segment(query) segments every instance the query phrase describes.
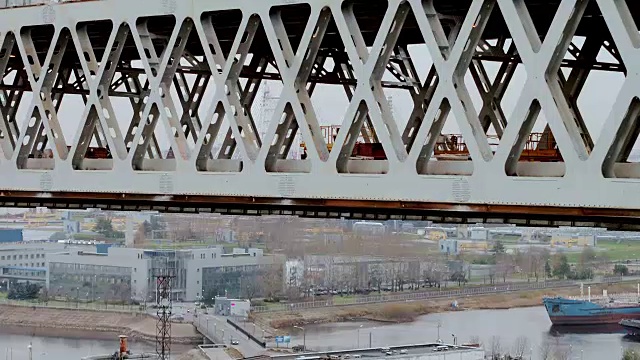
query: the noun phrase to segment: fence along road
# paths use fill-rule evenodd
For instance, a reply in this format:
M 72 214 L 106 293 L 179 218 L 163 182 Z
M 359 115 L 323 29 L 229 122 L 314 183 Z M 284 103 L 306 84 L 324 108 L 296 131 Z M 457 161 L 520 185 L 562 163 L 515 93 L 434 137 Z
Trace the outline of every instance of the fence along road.
M 352 305 L 407 301 L 463 297 L 533 290 L 573 287 L 577 287 L 582 283 L 588 286 L 594 284 L 626 282 L 629 281 L 640 281 L 640 277 L 627 277 L 616 276 L 612 277 L 602 277 L 587 281 L 581 281 L 565 280 L 519 283 L 508 283 L 504 284 L 461 288 L 453 290 L 435 290 L 388 295 L 373 295 L 342 299 L 338 303 L 331 298 L 324 300 L 272 305 L 270 306 L 253 306 L 252 311 L 257 313 L 272 312 L 282 312 L 303 309 L 310 309 L 340 306 L 348 306 Z

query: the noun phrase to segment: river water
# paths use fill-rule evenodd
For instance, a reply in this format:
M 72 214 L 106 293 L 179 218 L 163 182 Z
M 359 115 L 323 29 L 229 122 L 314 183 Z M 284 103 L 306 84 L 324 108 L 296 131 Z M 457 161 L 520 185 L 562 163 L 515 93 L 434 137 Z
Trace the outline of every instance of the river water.
M 333 324 L 306 325 L 306 342 L 308 347 L 317 350 L 332 350 L 358 347 L 368 347 L 370 340 L 373 347 L 414 343 L 433 342 L 440 337 L 444 342 L 452 343 L 454 334 L 458 343 L 468 342 L 476 336 L 488 349 L 494 335 L 499 339 L 502 349 L 513 349 L 517 339 L 523 337 L 527 339 L 526 359 L 538 359 L 542 344 L 548 344 L 551 348 L 570 353 L 569 359 L 580 360 L 619 360 L 625 347 L 640 350 L 640 344 L 626 339 L 623 330 L 617 327 L 603 328 L 582 328 L 570 330 L 553 328 L 543 307 L 504 310 L 478 310 L 426 315 L 409 324 L 389 324 L 370 322 L 353 322 Z M 103 354 L 112 353 L 117 349 L 118 341 L 115 335 L 62 332 L 47 333 L 32 329 L 11 329 L 1 328 L 0 333 L 0 360 L 26 360 L 28 356 L 27 346 L 32 343 L 34 360 L 60 360 L 79 359 L 90 354 Z M 154 344 L 141 342 L 130 342 L 130 348 L 135 352 L 154 352 Z M 303 344 L 303 332 L 292 328 L 292 344 Z M 177 355 L 190 349 L 173 346 L 173 354 Z M 78 340 L 79 337 L 88 335 L 97 340 Z
M 89 355 L 112 354 L 118 349 L 119 343 L 117 334 L 91 333 L 74 331 L 29 329 L 25 328 L 0 328 L 0 360 L 28 360 L 28 345 L 32 345 L 33 360 L 78 360 Z M 129 349 L 134 353 L 155 353 L 155 344 L 147 342 L 138 342 L 129 340 Z M 172 359 L 192 348 L 186 345 L 173 345 L 172 350 Z
M 358 347 L 368 347 L 371 340 L 371 346 L 396 345 L 415 343 L 434 342 L 438 337 L 438 330 L 442 341 L 453 344 L 453 334 L 459 343 L 469 342 L 473 337 L 478 337 L 487 350 L 495 337 L 499 339 L 502 349 L 513 349 L 518 338 L 523 336 L 528 340 L 526 359 L 539 359 L 541 350 L 545 343 L 555 351 L 570 353 L 569 359 L 586 360 L 615 360 L 620 359 L 625 347 L 640 350 L 640 344 L 624 338 L 624 331 L 616 326 L 605 328 L 582 328 L 578 330 L 572 329 L 553 328 L 543 307 L 533 307 L 505 310 L 478 310 L 426 315 L 409 324 L 385 324 L 369 322 L 354 322 L 334 324 L 310 325 L 306 326 L 306 343 L 309 348 L 321 350 L 340 349 Z M 302 330 L 292 329 L 292 344 L 303 344 Z

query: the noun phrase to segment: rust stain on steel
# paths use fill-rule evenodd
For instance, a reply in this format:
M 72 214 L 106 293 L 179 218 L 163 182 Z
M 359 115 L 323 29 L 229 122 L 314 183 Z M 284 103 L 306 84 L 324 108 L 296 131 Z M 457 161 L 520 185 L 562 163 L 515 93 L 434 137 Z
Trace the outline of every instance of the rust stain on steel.
M 435 213 L 440 214 L 483 214 L 497 216 L 517 215 L 526 218 L 554 217 L 561 218 L 605 218 L 620 221 L 640 219 L 640 209 L 627 209 L 537 206 L 482 204 L 471 204 L 422 202 L 363 200 L 282 198 L 231 196 L 180 195 L 104 193 L 46 192 L 28 192 L 0 191 L 0 201 L 9 202 L 27 202 L 39 199 L 54 203 L 71 203 L 76 204 L 84 202 L 126 205 L 171 206 L 187 207 L 200 206 L 218 206 L 233 205 L 250 208 L 280 208 L 294 211 L 302 209 L 316 211 L 369 211 L 390 213 L 413 214 Z

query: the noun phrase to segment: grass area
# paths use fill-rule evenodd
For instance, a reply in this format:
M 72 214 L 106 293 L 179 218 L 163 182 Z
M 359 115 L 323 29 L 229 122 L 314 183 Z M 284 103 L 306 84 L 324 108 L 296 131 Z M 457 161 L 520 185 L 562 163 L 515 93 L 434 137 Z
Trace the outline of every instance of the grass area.
M 521 236 L 517 235 L 501 235 L 503 236 L 498 236 L 493 240 L 498 241 L 499 241 L 506 245 L 507 244 L 518 244 L 521 238 Z
M 617 260 L 636 259 L 640 258 L 640 241 L 612 241 L 609 240 L 605 241 L 598 241 L 598 247 L 606 249 L 609 256 L 612 260 Z
M 614 261 L 637 259 L 640 259 L 640 241 L 628 240 L 602 240 L 598 242 L 598 252 L 601 254 L 606 254 L 609 260 Z M 575 263 L 579 262 L 582 251 L 566 252 L 569 263 Z
M 333 301 L 335 305 L 350 304 L 352 304 L 355 300 L 358 297 L 354 295 L 348 295 L 346 296 L 335 296 L 333 297 Z
M 571 252 L 569 253 L 565 253 L 566 256 L 569 263 L 573 263 L 574 264 L 579 262 L 581 254 L 580 252 Z

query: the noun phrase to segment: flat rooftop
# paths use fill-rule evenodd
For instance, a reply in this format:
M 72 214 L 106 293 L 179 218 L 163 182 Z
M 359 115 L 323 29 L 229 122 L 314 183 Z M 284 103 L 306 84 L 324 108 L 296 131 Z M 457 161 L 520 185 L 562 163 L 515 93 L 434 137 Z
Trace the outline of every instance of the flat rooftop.
M 426 343 L 424 344 L 417 344 L 398 346 L 379 347 L 359 349 L 344 350 L 320 352 L 313 352 L 292 354 L 280 355 L 272 355 L 270 359 L 279 360 L 294 360 L 337 359 L 341 359 L 365 358 L 369 359 L 382 358 L 397 358 L 410 357 L 414 358 L 417 356 L 428 358 L 432 356 L 436 357 L 446 351 L 448 354 L 455 353 L 470 353 L 471 356 L 465 356 L 464 359 L 476 359 L 480 360 L 484 359 L 484 349 L 474 347 L 437 343 Z M 446 350 L 439 348 L 446 346 Z M 473 357 L 477 354 L 477 357 Z

